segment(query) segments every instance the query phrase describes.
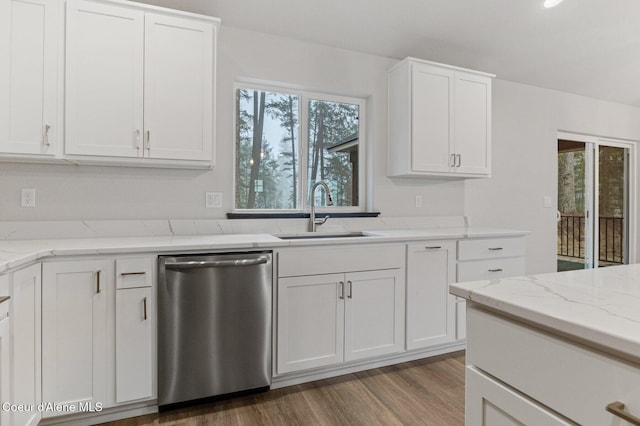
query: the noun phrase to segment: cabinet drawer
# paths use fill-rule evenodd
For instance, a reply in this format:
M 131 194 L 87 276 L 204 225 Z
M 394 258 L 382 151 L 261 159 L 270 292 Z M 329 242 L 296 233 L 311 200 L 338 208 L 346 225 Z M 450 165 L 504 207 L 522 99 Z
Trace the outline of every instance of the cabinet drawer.
M 514 237 L 510 238 L 490 239 L 480 239 L 462 240 L 458 242 L 458 261 L 465 260 L 487 259 L 503 257 L 507 257 L 524 256 L 525 252 L 525 242 L 524 237 Z
M 335 246 L 330 246 L 319 248 L 314 248 L 290 250 L 283 250 L 278 253 L 278 277 L 312 275 L 332 273 L 355 272 L 359 271 L 404 268 L 404 245 L 381 245 L 379 246 L 353 246 L 349 247 Z
M 496 279 L 506 277 L 524 275 L 525 271 L 525 261 L 524 257 L 517 257 L 513 258 L 506 258 L 483 260 L 468 262 L 459 262 L 457 266 L 457 281 L 460 282 L 480 280 L 491 279 Z
M 131 288 L 148 287 L 152 286 L 153 276 L 153 271 L 155 267 L 155 258 L 151 257 L 137 257 L 135 258 L 124 258 L 116 260 L 116 288 L 119 289 Z
M 487 313 L 472 307 L 467 310 L 467 364 L 475 366 L 566 417 L 582 425 L 627 425 L 604 408 L 612 402 L 619 401 L 625 404 L 625 410 L 636 416 L 640 416 L 640 365 L 625 362 L 585 347 Z

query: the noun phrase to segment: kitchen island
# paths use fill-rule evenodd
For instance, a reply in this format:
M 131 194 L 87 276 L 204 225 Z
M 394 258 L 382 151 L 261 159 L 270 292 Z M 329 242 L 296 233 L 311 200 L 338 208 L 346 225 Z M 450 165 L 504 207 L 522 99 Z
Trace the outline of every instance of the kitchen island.
M 512 424 L 563 425 L 638 425 L 640 414 L 640 265 L 623 265 L 615 267 L 450 284 L 451 294 L 467 299 L 467 340 L 466 425 Z

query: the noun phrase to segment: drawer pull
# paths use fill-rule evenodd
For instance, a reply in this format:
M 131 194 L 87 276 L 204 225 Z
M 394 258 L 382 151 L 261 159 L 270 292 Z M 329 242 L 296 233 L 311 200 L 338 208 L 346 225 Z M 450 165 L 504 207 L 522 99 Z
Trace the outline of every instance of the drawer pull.
M 628 422 L 633 425 L 640 426 L 640 418 L 632 415 L 624 410 L 625 404 L 619 401 L 616 401 L 611 403 L 606 406 L 606 411 L 607 411 L 624 420 Z
M 345 296 L 344 282 L 342 281 L 340 281 L 339 284 L 339 298 L 342 300 L 344 300 Z
M 441 246 L 426 246 L 425 249 L 432 250 L 440 249 L 443 247 Z
M 123 276 L 138 275 L 144 275 L 147 273 L 145 272 L 124 272 L 119 275 Z
M 494 269 L 489 269 L 488 272 L 501 272 L 504 270 L 501 268 L 498 268 Z
M 493 247 L 495 248 L 490 248 L 487 250 L 492 251 L 499 251 L 504 249 L 501 247 Z
M 101 293 L 101 270 L 98 270 L 96 273 L 96 293 L 99 294 Z

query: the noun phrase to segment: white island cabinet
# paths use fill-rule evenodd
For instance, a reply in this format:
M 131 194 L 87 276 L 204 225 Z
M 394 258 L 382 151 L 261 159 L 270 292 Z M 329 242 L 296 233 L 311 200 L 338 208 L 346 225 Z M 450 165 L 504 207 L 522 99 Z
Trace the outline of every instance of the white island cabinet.
M 614 267 L 453 284 L 450 291 L 467 299 L 467 340 L 466 425 L 575 425 L 594 426 L 609 425 L 624 426 L 640 424 L 640 283 L 640 265 L 623 265 Z

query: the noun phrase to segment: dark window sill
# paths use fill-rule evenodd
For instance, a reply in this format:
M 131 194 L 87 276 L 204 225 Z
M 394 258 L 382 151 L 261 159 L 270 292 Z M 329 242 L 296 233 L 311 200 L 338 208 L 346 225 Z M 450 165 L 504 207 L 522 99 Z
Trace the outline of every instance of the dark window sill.
M 236 212 L 232 213 L 227 213 L 227 219 L 286 219 L 309 218 L 310 214 L 309 212 L 281 213 L 274 213 L 262 212 L 258 213 L 254 212 L 250 213 L 241 213 Z M 381 212 L 332 212 L 328 213 L 324 212 L 317 212 L 315 216 L 325 216 L 327 215 L 332 218 L 370 218 L 379 216 Z

